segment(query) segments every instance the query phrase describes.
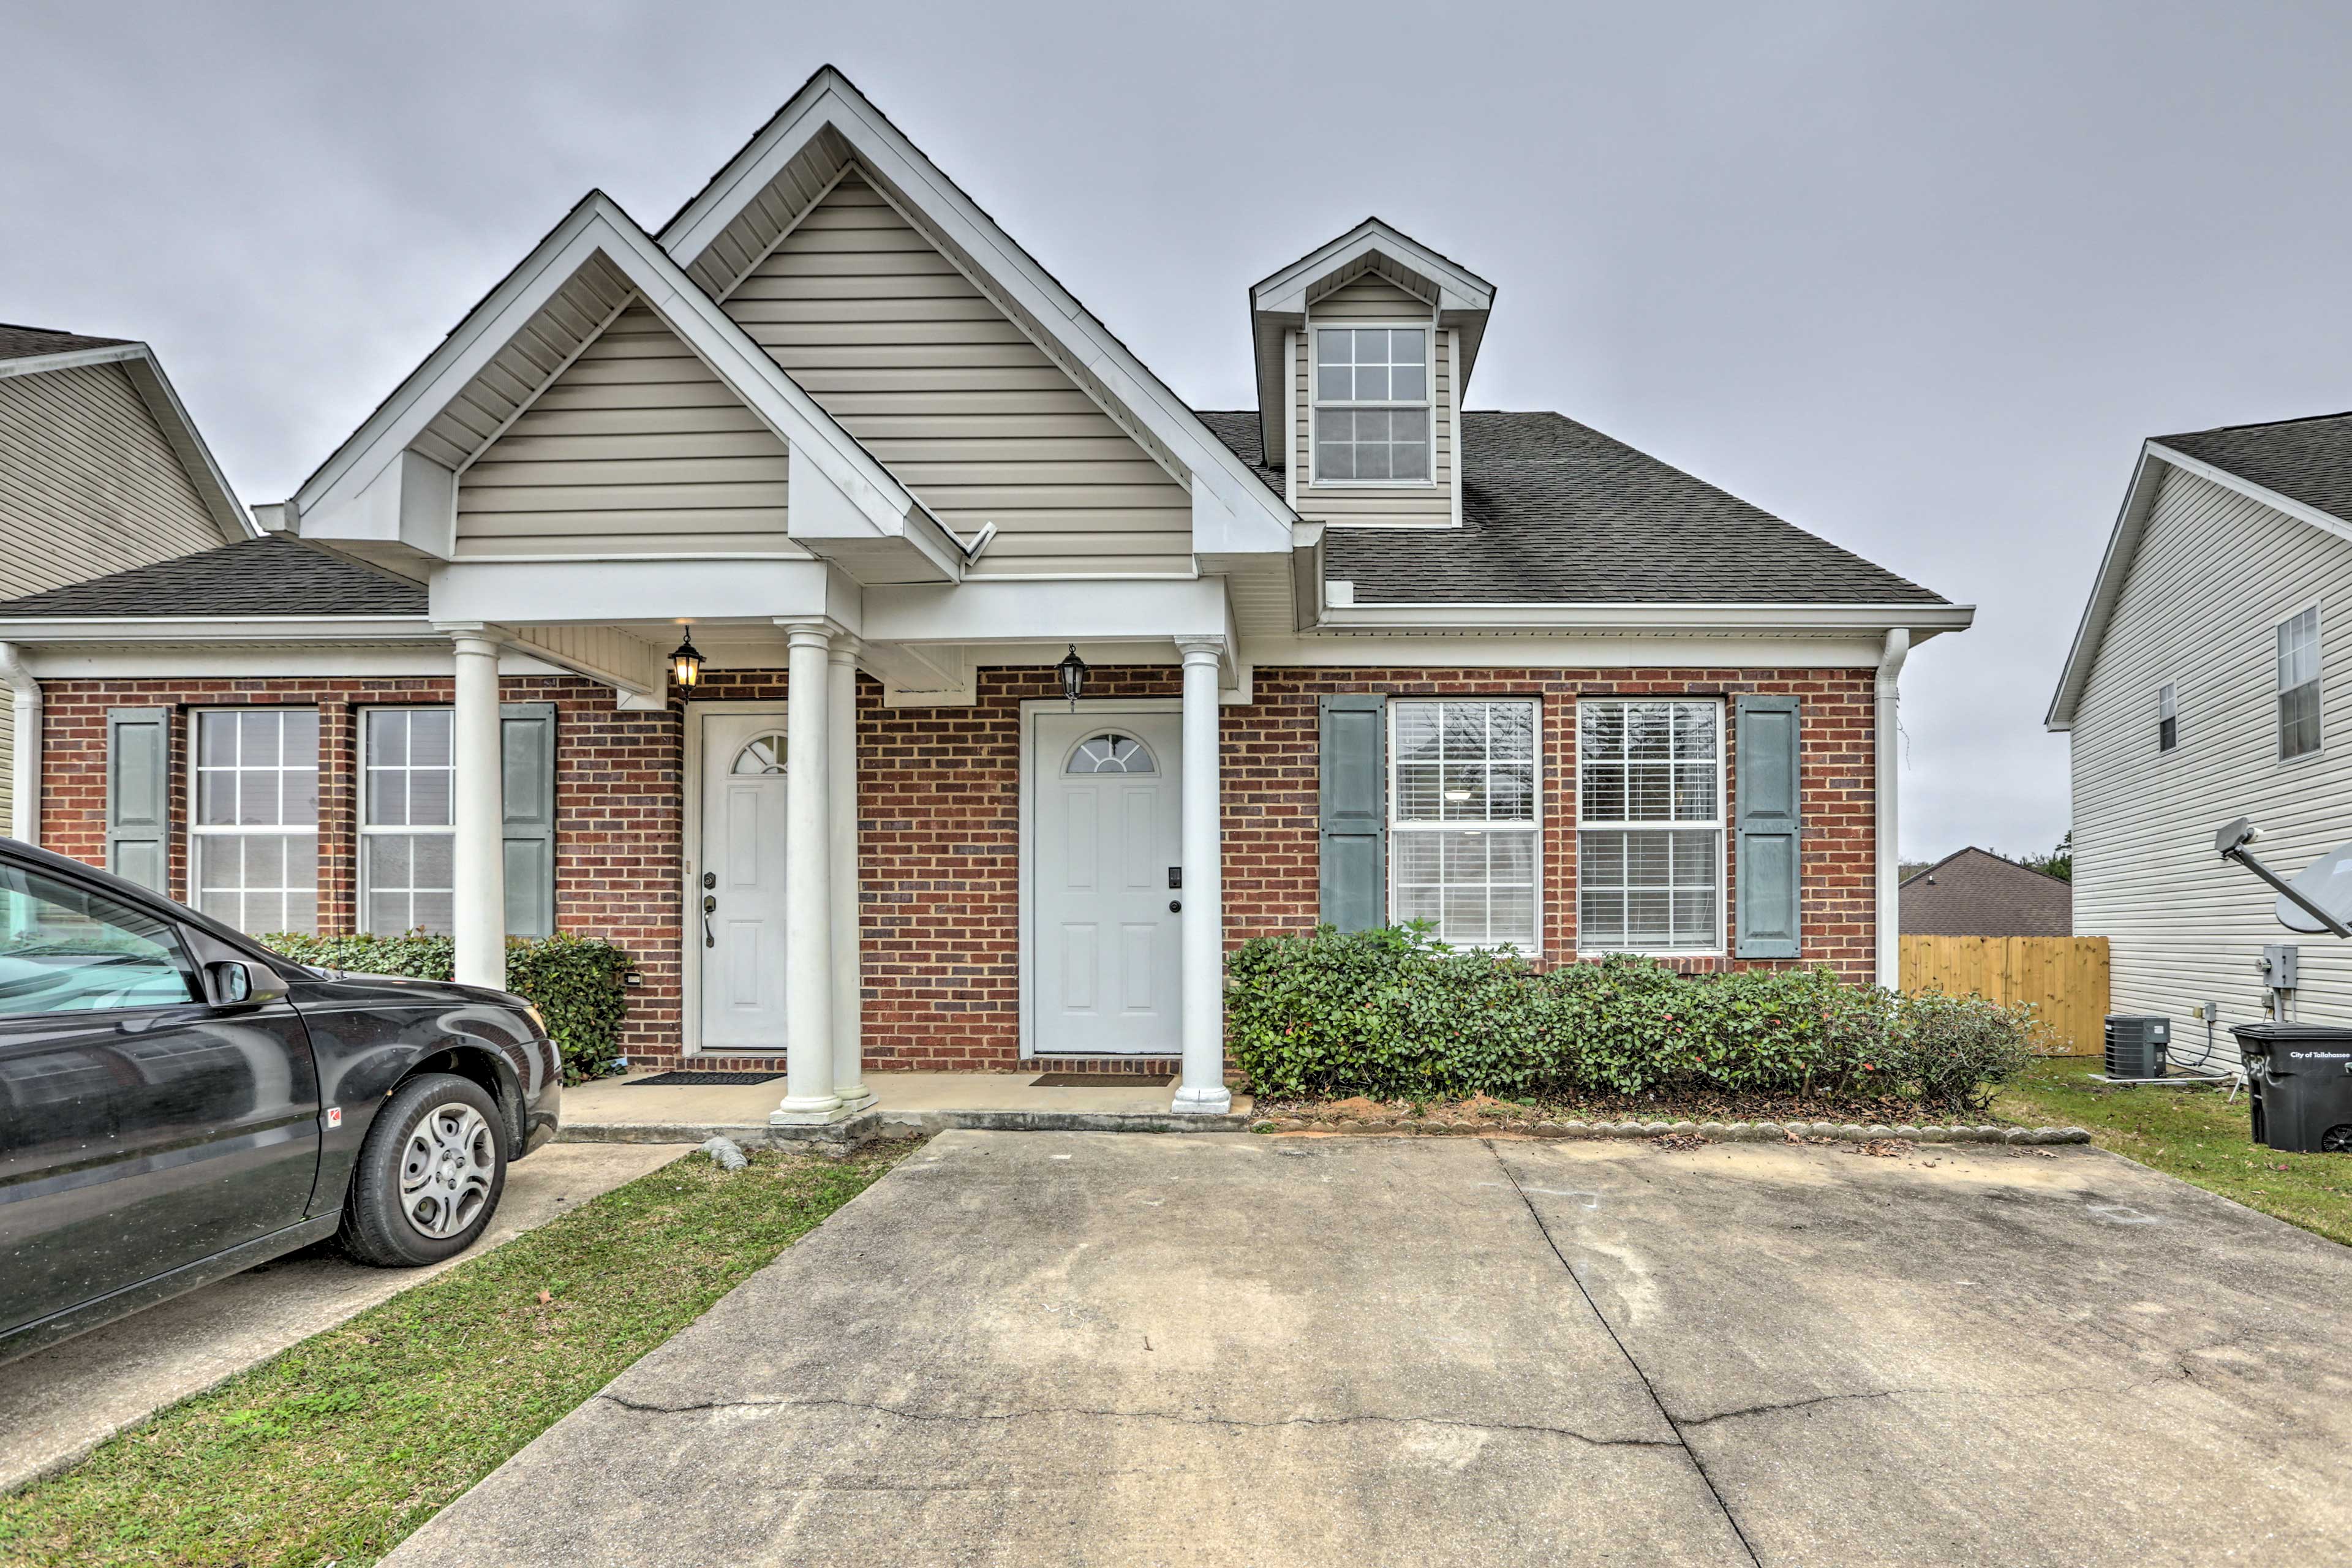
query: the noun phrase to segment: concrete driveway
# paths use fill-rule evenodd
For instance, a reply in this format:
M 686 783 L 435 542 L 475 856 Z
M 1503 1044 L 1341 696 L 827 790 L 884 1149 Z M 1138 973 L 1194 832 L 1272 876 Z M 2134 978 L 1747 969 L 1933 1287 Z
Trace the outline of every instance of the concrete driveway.
M 1686 1152 L 1620 1143 L 964 1133 L 944 1134 L 431 1522 L 389 1561 L 396 1564 L 835 1563 L 2163 1563 L 2346 1562 L 2352 1545 L 2342 1458 L 2352 1444 L 2352 1361 L 2339 1342 L 2352 1252 L 2093 1150 L 1934 1147 L 1892 1161 L 1826 1147 L 1723 1144 Z

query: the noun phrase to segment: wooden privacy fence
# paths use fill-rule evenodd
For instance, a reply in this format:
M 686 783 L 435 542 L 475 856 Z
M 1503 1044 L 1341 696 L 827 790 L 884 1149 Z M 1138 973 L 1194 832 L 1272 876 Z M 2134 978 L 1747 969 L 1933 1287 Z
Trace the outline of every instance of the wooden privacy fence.
M 2103 937 L 2005 937 L 1906 934 L 1900 937 L 1900 984 L 1905 992 L 1934 986 L 1958 996 L 1974 993 L 2002 1004 L 2023 1002 L 2034 1005 L 2042 1022 L 2077 1055 L 2097 1054 L 2103 1047 L 2103 1025 L 2109 1003 L 2109 941 Z

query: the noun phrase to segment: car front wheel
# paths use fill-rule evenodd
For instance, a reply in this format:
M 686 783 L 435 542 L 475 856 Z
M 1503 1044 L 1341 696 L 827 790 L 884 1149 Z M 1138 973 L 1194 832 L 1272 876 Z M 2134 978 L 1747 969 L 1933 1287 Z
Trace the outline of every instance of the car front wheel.
M 400 1086 L 380 1111 L 362 1145 L 347 1194 L 340 1237 L 346 1251 L 362 1262 L 380 1267 L 418 1267 L 444 1260 L 467 1248 L 488 1226 L 502 1195 L 507 1163 L 496 1103 L 479 1085 L 452 1075 L 429 1073 Z

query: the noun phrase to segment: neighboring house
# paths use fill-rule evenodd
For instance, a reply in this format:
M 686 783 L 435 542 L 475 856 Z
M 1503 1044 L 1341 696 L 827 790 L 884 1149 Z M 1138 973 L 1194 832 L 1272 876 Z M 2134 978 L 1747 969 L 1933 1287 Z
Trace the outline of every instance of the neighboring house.
M 1907 876 L 1900 885 L 1899 930 L 1905 935 L 2063 936 L 2073 934 L 2071 884 L 1988 851 L 1971 846 Z
M 2298 1012 L 2305 1020 L 2352 1024 L 2352 952 L 2333 938 L 2293 935 L 2275 922 L 2272 892 L 2214 852 L 2215 830 L 2243 815 L 2265 832 L 2258 851 L 2273 868 L 2291 874 L 2352 836 L 2352 413 L 2161 437 L 2145 442 L 2047 720 L 2050 729 L 2068 732 L 2072 748 L 2074 930 L 2109 938 L 2113 1011 L 2188 1017 L 2192 1005 L 2217 1001 L 2224 1022 L 2260 1018 L 2265 993 L 2258 967 L 2265 943 L 2300 944 Z
M 504 934 L 564 929 L 612 937 L 643 964 L 626 1037 L 632 1062 L 783 1066 L 785 1118 L 841 1115 L 866 1067 L 1007 1068 L 1035 1061 L 1181 1067 L 1178 1110 L 1222 1107 L 1222 949 L 1252 934 L 1424 919 L 1454 942 L 1514 945 L 1548 962 L 1633 949 L 1689 965 L 1820 962 L 1857 981 L 1894 973 L 1894 682 L 1914 641 L 1969 625 L 1971 612 L 1558 414 L 1463 412 L 1496 295 L 1492 284 L 1375 219 L 1317 248 L 1249 290 L 1257 407 L 1193 411 L 835 71 L 823 70 L 658 233 L 592 193 L 487 295 L 287 504 L 299 540 L 272 538 L 0 606 L 0 626 L 51 680 L 41 833 L 49 847 L 144 872 L 249 929 L 453 930 L 461 977 L 497 980 Z
M 256 531 L 146 344 L 0 322 L 0 597 L 12 598 L 106 573 L 241 541 Z M 0 658 L 0 679 L 15 688 L 16 700 L 0 710 L 0 821 L 16 823 L 15 735 L 18 718 L 37 712 L 37 686 Z

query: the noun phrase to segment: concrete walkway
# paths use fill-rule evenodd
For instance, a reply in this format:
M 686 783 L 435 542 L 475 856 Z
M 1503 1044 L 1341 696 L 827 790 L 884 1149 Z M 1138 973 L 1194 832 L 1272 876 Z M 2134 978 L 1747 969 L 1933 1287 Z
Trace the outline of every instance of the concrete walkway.
M 1236 1092 L 1229 1117 L 1176 1116 L 1170 1113 L 1173 1089 L 1165 1079 L 1139 1076 L 1132 1084 L 1088 1087 L 1037 1087 L 1038 1073 L 874 1072 L 865 1079 L 884 1127 L 930 1133 L 960 1129 L 1008 1131 L 1232 1131 L 1244 1127 L 1252 1100 Z M 572 1142 L 696 1142 L 718 1132 L 741 1140 L 765 1138 L 769 1115 L 785 1093 L 783 1078 L 755 1085 L 686 1086 L 644 1084 L 654 1074 L 639 1073 L 565 1089 L 562 1139 Z
M 945 1133 L 442 1513 L 387 1561 L 400 1568 L 883 1562 L 898 1564 L 2164 1564 L 2342 1562 L 2352 1518 L 2340 1460 L 2352 1438 L 2339 1305 L 2352 1291 L 2352 1252 L 2092 1149 L 1930 1148 L 1901 1160 L 1814 1146 L 1720 1144 L 1681 1153 L 1640 1144 L 1232 1136 L 1177 1138 Z
M 512 1166 L 499 1208 L 481 1243 L 445 1263 L 414 1270 L 379 1269 L 354 1264 L 321 1245 L 180 1297 L 0 1368 L 0 1493 L 72 1464 L 106 1438 L 393 1296 L 683 1154 L 680 1148 L 550 1145 Z

